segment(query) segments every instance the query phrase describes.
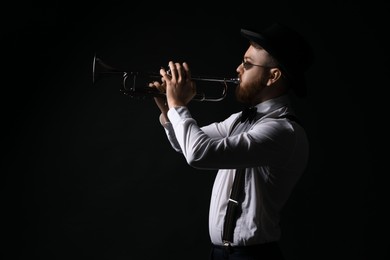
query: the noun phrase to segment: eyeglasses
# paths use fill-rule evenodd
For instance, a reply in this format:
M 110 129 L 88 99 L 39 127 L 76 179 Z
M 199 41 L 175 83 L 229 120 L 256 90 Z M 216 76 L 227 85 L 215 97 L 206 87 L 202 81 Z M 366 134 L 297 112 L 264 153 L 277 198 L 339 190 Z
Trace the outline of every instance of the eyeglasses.
M 270 68 L 270 67 L 262 65 L 253 64 L 244 60 L 242 60 L 242 64 L 245 70 L 248 70 L 254 66 L 258 67 L 269 68 Z

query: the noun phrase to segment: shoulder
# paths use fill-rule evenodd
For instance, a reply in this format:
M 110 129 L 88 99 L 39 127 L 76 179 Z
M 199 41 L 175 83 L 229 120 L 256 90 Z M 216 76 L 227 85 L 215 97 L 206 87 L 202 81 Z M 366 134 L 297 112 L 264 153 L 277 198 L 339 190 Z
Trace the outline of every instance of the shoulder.
M 283 136 L 284 137 L 290 136 L 291 137 L 298 133 L 305 132 L 304 128 L 301 125 L 298 118 L 292 115 L 265 116 L 256 121 L 256 122 L 251 129 L 252 134 L 257 132 L 262 135 L 266 135 L 274 138 Z

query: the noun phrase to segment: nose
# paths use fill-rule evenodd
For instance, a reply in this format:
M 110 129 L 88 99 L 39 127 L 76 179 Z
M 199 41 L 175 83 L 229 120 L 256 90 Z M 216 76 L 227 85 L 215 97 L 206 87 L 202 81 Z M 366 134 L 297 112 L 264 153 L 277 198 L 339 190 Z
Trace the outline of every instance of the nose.
M 241 63 L 237 66 L 236 71 L 236 72 L 241 73 L 239 72 L 243 71 L 243 63 Z

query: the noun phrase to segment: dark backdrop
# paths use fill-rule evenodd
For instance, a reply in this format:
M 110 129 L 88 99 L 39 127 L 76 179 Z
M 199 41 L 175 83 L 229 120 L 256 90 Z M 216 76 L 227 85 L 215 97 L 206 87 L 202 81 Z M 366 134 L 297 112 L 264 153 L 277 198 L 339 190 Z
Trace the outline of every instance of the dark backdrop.
M 349 1 L 314 1 L 310 4 L 292 4 L 288 1 L 244 3 L 211 7 L 207 4 L 186 2 L 157 4 L 125 1 L 96 1 L 92 4 L 72 3 L 65 1 L 54 1 L 49 3 L 13 3 L 3 8 L 2 48 L 3 52 L 2 111 L 3 146 L 2 181 L 3 250 L 4 259 L 155 259 L 161 256 L 165 259 L 207 259 L 209 251 L 208 222 L 208 204 L 215 172 L 197 170 L 188 166 L 183 157 L 172 150 L 158 121 L 159 112 L 151 99 L 142 100 L 132 99 L 120 93 L 121 78 L 107 78 L 92 86 L 92 59 L 96 53 L 107 63 L 123 69 L 158 72 L 159 66 L 167 66 L 169 60 L 189 62 L 194 74 L 233 77 L 248 43 L 239 34 L 240 28 L 252 23 L 264 26 L 277 20 L 287 23 L 305 34 L 314 47 L 317 61 L 308 73 L 309 96 L 306 100 L 294 99 L 297 111 L 307 129 L 311 144 L 311 156 L 307 171 L 296 188 L 283 213 L 283 234 L 281 244 L 287 259 L 384 259 L 389 241 L 385 237 L 389 220 L 383 216 L 389 202 L 385 198 L 385 182 L 380 178 L 386 171 L 381 168 L 380 175 L 376 174 L 378 159 L 374 155 L 381 145 L 381 131 L 373 130 L 377 126 L 382 129 L 381 102 L 374 102 L 376 88 L 386 89 L 388 65 L 384 31 L 389 9 L 385 6 Z M 234 91 L 229 91 L 227 98 L 220 102 L 192 102 L 189 107 L 200 125 L 221 119 L 241 108 L 234 101 Z

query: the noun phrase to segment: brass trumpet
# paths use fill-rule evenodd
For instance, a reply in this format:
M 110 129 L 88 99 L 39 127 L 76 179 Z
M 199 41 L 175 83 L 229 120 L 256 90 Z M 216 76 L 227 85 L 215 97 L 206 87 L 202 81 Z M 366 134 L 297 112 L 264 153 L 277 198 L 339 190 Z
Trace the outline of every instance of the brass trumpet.
M 148 86 L 149 82 L 154 79 L 161 79 L 161 75 L 157 73 L 134 72 L 121 70 L 108 65 L 95 55 L 93 59 L 93 67 L 92 76 L 94 85 L 97 81 L 97 80 L 104 76 L 121 75 L 123 78 L 123 83 L 120 91 L 124 94 L 133 98 L 158 97 L 165 96 L 166 94 L 154 88 Z M 223 84 L 222 89 L 220 94 L 213 97 L 203 92 L 196 94 L 193 100 L 200 101 L 214 101 L 214 102 L 223 100 L 227 96 L 228 82 L 237 85 L 239 82 L 239 78 L 230 78 L 206 77 L 192 76 L 192 80 L 196 81 L 211 82 L 218 82 Z

